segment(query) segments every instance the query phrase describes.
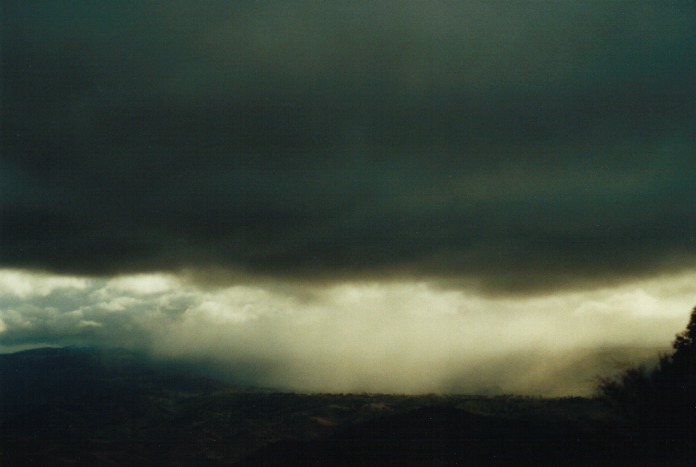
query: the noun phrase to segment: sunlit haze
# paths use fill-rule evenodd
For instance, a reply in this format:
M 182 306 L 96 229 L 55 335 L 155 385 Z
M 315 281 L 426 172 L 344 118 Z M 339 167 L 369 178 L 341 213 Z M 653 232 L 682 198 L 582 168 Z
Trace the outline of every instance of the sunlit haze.
M 104 345 L 146 351 L 158 357 L 205 363 L 210 371 L 247 384 L 305 391 L 362 391 L 409 393 L 438 392 L 517 393 L 561 395 L 589 392 L 595 379 L 614 355 L 601 352 L 618 348 L 666 349 L 677 331 L 685 325 L 693 296 L 694 273 L 685 273 L 590 290 L 552 293 L 535 296 L 497 298 L 470 291 L 449 289 L 428 282 L 346 282 L 328 286 L 296 285 L 280 288 L 270 283 L 247 284 L 208 288 L 167 273 L 120 276 L 110 279 L 92 279 L 5 270 L 0 271 L 0 335 L 6 351 L 26 346 L 55 345 Z M 568 376 L 569 369 L 581 372 Z

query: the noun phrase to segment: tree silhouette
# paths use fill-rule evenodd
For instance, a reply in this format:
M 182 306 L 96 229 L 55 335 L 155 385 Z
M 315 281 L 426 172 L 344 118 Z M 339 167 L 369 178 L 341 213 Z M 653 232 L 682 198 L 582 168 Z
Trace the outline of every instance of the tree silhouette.
M 653 451 L 669 456 L 684 458 L 694 454 L 693 440 L 696 436 L 696 307 L 693 307 L 688 325 L 685 330 L 675 336 L 672 346 L 674 351 L 670 354 L 661 356 L 656 367 L 650 370 L 643 366 L 629 368 L 617 377 L 601 379 L 598 386 L 598 396 L 611 405 L 626 423 L 625 428 L 635 440 L 640 442 L 642 446 L 650 446 Z
M 678 334 L 673 344 L 674 351 L 673 360 L 688 362 L 694 363 L 694 355 L 696 352 L 696 307 L 693 307 L 690 320 L 685 330 Z M 693 366 L 691 370 L 693 373 Z

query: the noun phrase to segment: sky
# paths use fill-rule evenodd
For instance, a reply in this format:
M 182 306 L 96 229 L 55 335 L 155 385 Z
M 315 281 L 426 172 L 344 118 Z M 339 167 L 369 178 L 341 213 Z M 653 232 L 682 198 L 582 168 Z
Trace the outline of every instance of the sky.
M 1 3 L 0 351 L 47 345 L 111 345 L 143 350 L 168 358 L 195 359 L 250 383 L 301 390 L 413 392 L 464 391 L 559 393 L 560 380 L 590 381 L 593 369 L 576 365 L 605 348 L 667 348 L 696 303 L 696 58 L 696 5 L 689 1 L 352 1 L 107 1 L 38 1 Z

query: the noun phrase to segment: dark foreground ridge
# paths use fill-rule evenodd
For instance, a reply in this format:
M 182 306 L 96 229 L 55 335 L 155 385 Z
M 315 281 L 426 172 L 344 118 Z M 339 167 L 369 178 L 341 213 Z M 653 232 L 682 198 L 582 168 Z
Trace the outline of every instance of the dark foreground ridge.
M 251 466 L 314 465 L 339 465 L 343 466 L 366 465 L 376 466 L 475 465 L 582 465 L 591 460 L 599 458 L 589 448 L 596 440 L 589 440 L 589 434 L 569 423 L 515 419 L 475 414 L 450 406 L 428 406 L 400 414 L 379 418 L 341 430 L 332 436 L 310 442 L 284 442 L 265 448 L 242 465 Z
M 597 400 L 581 398 L 548 399 L 510 396 L 412 396 L 357 394 L 297 394 L 244 389 L 197 375 L 174 366 L 155 363 L 136 353 L 78 348 L 33 350 L 0 356 L 0 466 L 41 465 L 199 465 L 282 466 L 369 465 L 379 466 L 482 465 L 654 465 L 689 465 L 685 452 L 664 452 L 633 437 L 631 429 Z

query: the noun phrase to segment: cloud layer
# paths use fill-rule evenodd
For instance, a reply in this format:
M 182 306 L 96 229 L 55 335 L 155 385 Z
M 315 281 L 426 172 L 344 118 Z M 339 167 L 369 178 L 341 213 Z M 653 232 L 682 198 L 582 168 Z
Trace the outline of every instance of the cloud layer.
M 336 282 L 385 277 L 470 284 L 495 292 L 588 286 L 692 267 L 695 254 L 696 90 L 696 8 L 692 2 L 418 2 L 325 2 L 310 1 L 221 2 L 17 2 L 3 7 L 2 48 L 2 213 L 0 258 L 6 266 L 91 275 L 217 268 L 233 273 Z
M 592 390 L 594 379 L 601 372 L 615 371 L 616 348 L 631 348 L 633 360 L 667 349 L 675 334 L 685 326 L 694 298 L 692 286 L 696 277 L 693 273 L 583 292 L 568 292 L 544 297 L 496 298 L 459 291 L 444 291 L 426 282 L 391 283 L 357 282 L 324 287 L 280 287 L 274 283 L 229 286 L 203 289 L 183 278 L 159 274 L 120 276 L 108 280 L 33 274 L 16 270 L 0 270 L 0 351 L 45 345 L 94 345 L 123 347 L 147 352 L 162 358 L 192 362 L 240 383 L 304 391 L 326 391 L 514 393 L 555 395 L 586 394 Z

